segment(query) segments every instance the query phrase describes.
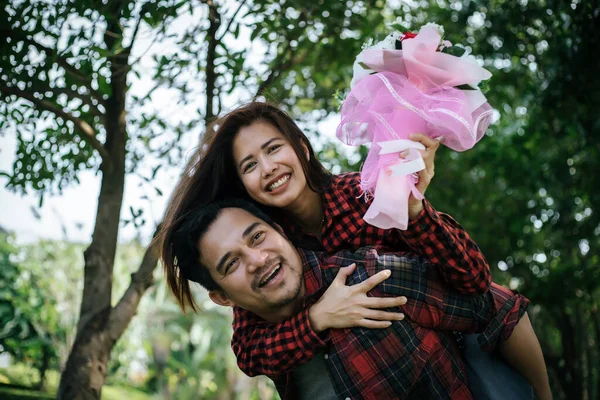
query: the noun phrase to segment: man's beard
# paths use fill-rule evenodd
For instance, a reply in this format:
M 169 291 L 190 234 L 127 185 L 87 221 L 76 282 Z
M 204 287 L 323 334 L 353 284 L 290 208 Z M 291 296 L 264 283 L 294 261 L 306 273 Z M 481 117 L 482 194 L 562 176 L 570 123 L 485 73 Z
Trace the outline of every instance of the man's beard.
M 295 302 L 299 299 L 303 283 L 303 279 L 299 278 L 297 282 L 297 285 L 289 290 L 284 297 L 273 303 L 269 303 L 269 307 L 276 310 L 289 305 Z

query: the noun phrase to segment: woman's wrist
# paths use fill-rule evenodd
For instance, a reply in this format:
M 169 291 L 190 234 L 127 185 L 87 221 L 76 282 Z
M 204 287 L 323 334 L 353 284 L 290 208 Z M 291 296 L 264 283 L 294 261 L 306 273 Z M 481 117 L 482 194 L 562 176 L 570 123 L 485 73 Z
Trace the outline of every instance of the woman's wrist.
M 417 203 L 409 206 L 408 214 L 409 220 L 412 220 L 418 217 L 423 210 L 424 208 L 423 200 L 421 200 Z
M 318 334 L 327 329 L 325 322 L 322 317 L 324 316 L 319 308 L 319 301 L 309 308 L 308 312 L 308 316 L 311 327 L 314 332 Z

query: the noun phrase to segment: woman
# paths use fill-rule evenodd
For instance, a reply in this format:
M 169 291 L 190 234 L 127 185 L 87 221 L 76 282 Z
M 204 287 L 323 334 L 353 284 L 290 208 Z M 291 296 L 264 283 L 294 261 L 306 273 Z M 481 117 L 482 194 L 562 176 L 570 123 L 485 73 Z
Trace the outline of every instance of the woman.
M 379 229 L 365 223 L 362 218 L 369 206 L 369 200 L 364 198 L 360 190 L 360 177 L 357 172 L 332 176 L 316 158 L 309 141 L 289 116 L 274 106 L 263 103 L 252 103 L 233 111 L 217 121 L 214 130 L 188 166 L 168 208 L 163 228 L 163 258 L 169 284 L 183 308 L 187 304 L 195 308 L 188 281 L 177 276 L 187 274 L 183 269 L 179 271 L 170 248 L 173 233 L 189 211 L 199 205 L 229 197 L 248 197 L 264 207 L 285 230 L 289 237 L 298 247 L 323 249 L 329 253 L 371 245 L 382 245 L 399 251 L 406 250 L 426 256 L 442 275 L 446 283 L 461 292 L 474 294 L 487 292 L 491 281 L 489 267 L 477 246 L 463 229 L 448 215 L 435 211 L 427 201 L 409 198 L 409 225 L 407 231 Z M 534 386 L 539 398 L 550 398 L 541 351 L 526 315 L 500 350 L 511 363 L 523 373 Z M 241 368 L 249 375 L 268 373 L 257 366 L 268 364 L 268 357 L 244 345 L 245 331 L 236 328 L 232 344 Z M 439 143 L 417 133 L 412 138 L 427 147 L 423 155 L 427 167 L 419 173 L 418 190 L 424 194 L 434 174 L 434 159 Z M 252 314 L 236 308 L 235 322 L 252 320 Z M 244 360 L 263 360 L 258 364 L 245 364 Z

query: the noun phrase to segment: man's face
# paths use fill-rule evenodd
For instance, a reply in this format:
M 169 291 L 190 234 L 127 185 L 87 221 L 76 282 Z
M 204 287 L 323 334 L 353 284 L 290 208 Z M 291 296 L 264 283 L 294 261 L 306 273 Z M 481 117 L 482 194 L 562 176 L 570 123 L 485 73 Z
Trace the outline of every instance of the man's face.
M 235 305 L 253 312 L 265 319 L 275 321 L 290 315 L 304 294 L 304 287 L 301 258 L 296 250 L 282 234 L 262 220 L 244 210 L 236 208 L 227 208 L 222 211 L 198 243 L 202 262 L 222 289 L 223 293 L 211 291 L 210 296 L 215 303 L 228 306 Z

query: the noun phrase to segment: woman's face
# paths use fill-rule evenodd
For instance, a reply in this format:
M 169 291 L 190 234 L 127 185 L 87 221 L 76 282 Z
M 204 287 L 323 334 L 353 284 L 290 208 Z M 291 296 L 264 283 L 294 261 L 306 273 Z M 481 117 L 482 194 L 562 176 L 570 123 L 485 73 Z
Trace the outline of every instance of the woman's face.
M 269 123 L 264 121 L 257 121 L 248 126 L 241 128 L 233 142 L 233 156 L 236 170 L 245 188 L 252 199 L 264 205 L 280 208 L 293 208 L 297 203 L 302 201 L 302 194 L 309 189 L 304 172 L 300 163 L 298 156 L 286 137 L 279 130 Z

